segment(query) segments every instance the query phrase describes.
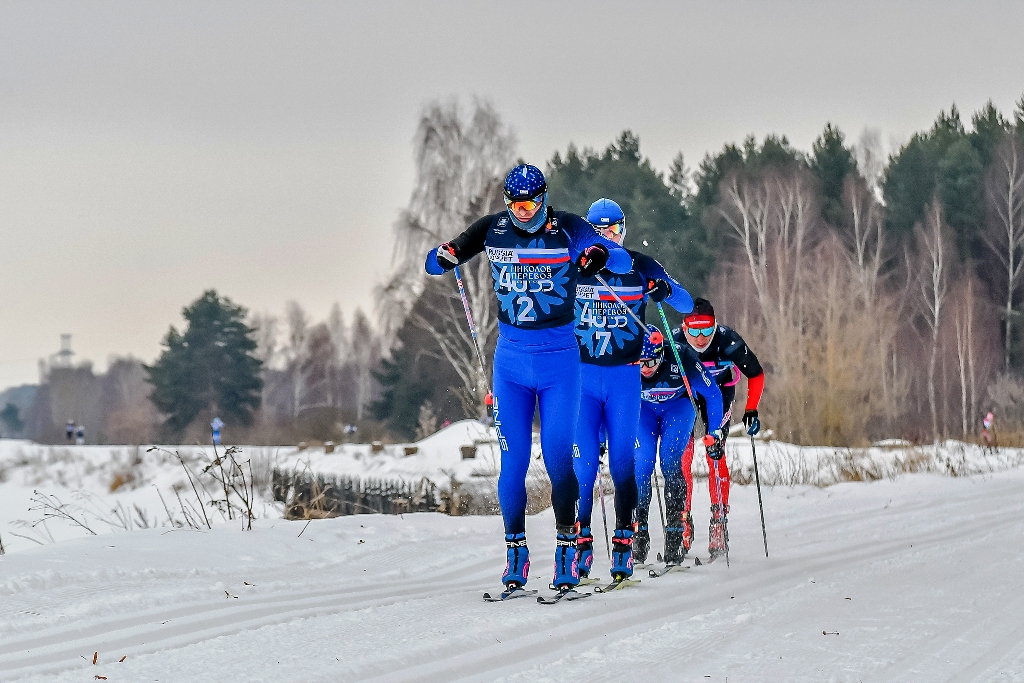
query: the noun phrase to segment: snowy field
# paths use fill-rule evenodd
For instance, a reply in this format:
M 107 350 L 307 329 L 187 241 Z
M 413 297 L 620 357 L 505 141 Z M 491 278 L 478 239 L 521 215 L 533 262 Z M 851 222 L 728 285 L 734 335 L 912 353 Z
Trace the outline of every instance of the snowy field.
M 732 561 L 644 582 L 620 592 L 547 608 L 525 599 L 506 604 L 483 603 L 480 592 L 496 589 L 503 564 L 500 521 L 497 517 L 453 518 L 435 514 L 346 517 L 309 523 L 263 519 L 252 533 L 224 523 L 207 532 L 155 529 L 77 539 L 0 557 L 0 680 L 85 681 L 100 675 L 111 681 L 621 680 L 625 672 L 642 672 L 652 681 L 1024 681 L 1024 592 L 1024 471 L 1010 471 L 960 479 L 920 473 L 889 481 L 843 484 L 828 488 L 776 487 L 765 492 L 771 559 L 763 558 L 754 487 L 736 487 L 731 518 Z M 547 511 L 528 519 L 535 586 L 543 588 L 553 548 L 551 515 Z M 707 490 L 700 488 L 694 509 L 706 511 Z
M 133 466 L 140 478 L 110 494 L 110 477 L 131 464 L 134 452 L 66 449 L 47 466 L 18 463 L 31 445 L 2 442 L 0 461 L 6 468 L 0 491 L 0 528 L 8 553 L 0 558 L 0 681 L 112 681 L 565 681 L 570 680 L 783 681 L 1024 681 L 1024 471 L 1014 450 L 986 458 L 970 447 L 951 443 L 931 452 L 885 447 L 854 453 L 759 443 L 758 458 L 763 477 L 829 476 L 828 467 L 881 468 L 882 479 L 825 486 L 777 485 L 763 490 L 771 558 L 764 558 L 755 487 L 735 485 L 730 518 L 731 567 L 720 562 L 572 603 L 545 607 L 527 599 L 497 605 L 481 601 L 482 592 L 499 590 L 504 553 L 499 517 L 451 517 L 430 513 L 395 516 L 364 515 L 306 522 L 282 520 L 269 502 L 252 532 L 241 532 L 238 523 L 217 523 L 207 532 L 161 526 L 91 535 L 54 521 L 48 525 L 57 542 L 39 544 L 7 536 L 13 520 L 33 516 L 11 496 L 31 496 L 32 487 L 70 497 L 75 490 L 91 490 L 97 506 L 155 503 L 154 522 L 165 515 L 155 490 L 169 491 L 177 476 L 170 460 Z M 530 587 L 546 591 L 554 545 L 550 509 L 527 519 L 533 564 Z M 440 450 L 360 456 L 376 466 L 411 468 L 415 458 L 439 459 L 458 467 L 483 467 L 486 459 L 468 460 Z M 706 537 L 709 501 L 706 485 L 698 482 L 694 505 L 699 540 Z M 320 457 L 342 464 L 347 454 L 267 452 L 265 458 L 303 457 L 312 469 Z M 750 442 L 730 442 L 736 464 L 744 462 Z M 596 566 L 608 573 L 600 533 Z M 924 470 L 897 476 L 892 468 L 900 457 L 903 469 Z M 653 546 L 662 538 L 655 520 Z

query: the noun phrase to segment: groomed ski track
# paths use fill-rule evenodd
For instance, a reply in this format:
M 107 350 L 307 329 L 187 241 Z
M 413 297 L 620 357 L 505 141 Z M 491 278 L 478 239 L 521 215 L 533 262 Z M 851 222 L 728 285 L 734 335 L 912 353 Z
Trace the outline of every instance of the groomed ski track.
M 770 559 L 764 557 L 754 487 L 734 487 L 730 520 L 731 568 L 720 562 L 589 599 L 544 607 L 529 599 L 487 604 L 480 596 L 498 591 L 504 552 L 499 517 L 363 516 L 305 522 L 261 521 L 253 533 L 222 526 L 210 532 L 147 530 L 68 541 L 0 557 L 0 680 L 85 681 L 102 674 L 109 681 L 493 681 L 621 681 L 625 673 L 646 681 L 1024 681 L 1024 471 L 1013 470 L 982 477 L 952 478 L 910 474 L 893 481 L 764 490 Z M 553 548 L 551 511 L 527 519 L 532 561 L 530 586 L 546 594 Z M 694 496 L 698 540 L 707 535 L 707 489 Z M 660 525 L 655 521 L 651 550 L 661 548 Z M 602 546 L 594 573 L 608 573 Z

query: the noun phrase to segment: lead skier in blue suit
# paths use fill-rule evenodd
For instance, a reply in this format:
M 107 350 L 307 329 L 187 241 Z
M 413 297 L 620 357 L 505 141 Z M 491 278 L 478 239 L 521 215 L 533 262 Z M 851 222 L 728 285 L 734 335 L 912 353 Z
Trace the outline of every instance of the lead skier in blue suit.
M 632 576 L 633 516 L 637 501 L 634 459 L 641 402 L 639 360 L 646 331 L 595 277 L 580 278 L 576 288 L 576 332 L 582 363 L 582 391 L 576 440 L 578 451 L 574 460 L 574 469 L 580 485 L 579 526 L 580 576 L 589 576 L 593 562 L 593 536 L 591 530 L 594 484 L 598 474 L 602 431 L 607 433 L 609 466 L 615 488 L 615 529 L 612 544 L 612 579 Z M 643 321 L 648 297 L 657 302 L 664 301 L 680 312 L 688 314 L 693 304 L 691 296 L 655 259 L 635 251 L 627 250 L 632 258 L 632 269 L 619 275 L 606 270 L 600 273 L 611 289 Z M 616 202 L 603 198 L 591 204 L 586 218 L 603 237 L 621 245 L 626 231 L 624 213 Z
M 556 529 L 554 586 L 565 590 L 579 583 L 576 512 L 579 489 L 572 462 L 580 398 L 580 358 L 574 330 L 574 309 L 577 280 L 606 268 L 614 272 L 628 272 L 632 260 L 624 248 L 598 235 L 582 217 L 548 207 L 547 186 L 542 172 L 534 166 L 520 165 L 511 170 L 504 182 L 504 198 L 508 210 L 479 219 L 456 238 L 428 252 L 426 272 L 437 276 L 486 250 L 498 300 L 499 335 L 493 363 L 494 421 L 501 451 L 501 470 L 497 489 L 505 527 L 507 562 L 502 581 L 511 592 L 527 583 L 529 556 L 525 533 L 526 490 L 525 481 L 531 455 L 533 415 L 539 402 L 542 452 L 551 483 Z

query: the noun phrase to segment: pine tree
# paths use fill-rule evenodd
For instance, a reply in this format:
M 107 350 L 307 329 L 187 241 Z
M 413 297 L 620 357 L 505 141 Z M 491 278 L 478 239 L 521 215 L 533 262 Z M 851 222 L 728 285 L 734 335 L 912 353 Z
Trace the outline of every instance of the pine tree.
M 200 413 L 219 414 L 227 423 L 252 424 L 254 411 L 259 409 L 263 384 L 260 374 L 262 363 L 256 356 L 255 330 L 245 323 L 247 310 L 213 290 L 209 290 L 182 311 L 188 326 L 182 334 L 172 325 L 163 342 L 164 349 L 155 364 L 146 367 L 149 382 L 154 386 L 152 401 L 167 418 L 163 426 L 172 434 L 180 434 Z

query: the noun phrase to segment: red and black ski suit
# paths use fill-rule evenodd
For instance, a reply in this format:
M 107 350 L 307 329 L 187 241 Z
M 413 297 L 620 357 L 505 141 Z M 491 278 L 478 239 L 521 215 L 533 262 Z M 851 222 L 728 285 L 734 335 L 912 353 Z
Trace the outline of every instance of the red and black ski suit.
M 747 377 L 748 393 L 745 410 L 757 410 L 764 384 L 764 372 L 757 358 L 744 341 L 733 329 L 723 325 L 718 325 L 710 345 L 697 355 L 721 389 L 723 404 L 723 417 L 721 425 L 708 425 L 707 409 L 702 397 L 697 397 L 698 408 L 708 433 L 720 427 L 723 431 L 723 453 L 731 417 L 736 385 L 739 381 L 740 373 Z M 708 457 L 709 485 L 712 507 L 721 503 L 728 507 L 730 478 L 726 458 L 722 457 L 716 460 Z M 685 510 L 692 510 L 692 463 L 694 452 L 694 442 L 692 436 L 682 457 L 682 469 L 686 482 L 687 498 L 685 504 Z M 689 346 L 684 333 L 677 329 L 674 334 L 678 344 Z M 720 486 L 716 485 L 715 476 L 719 478 Z

